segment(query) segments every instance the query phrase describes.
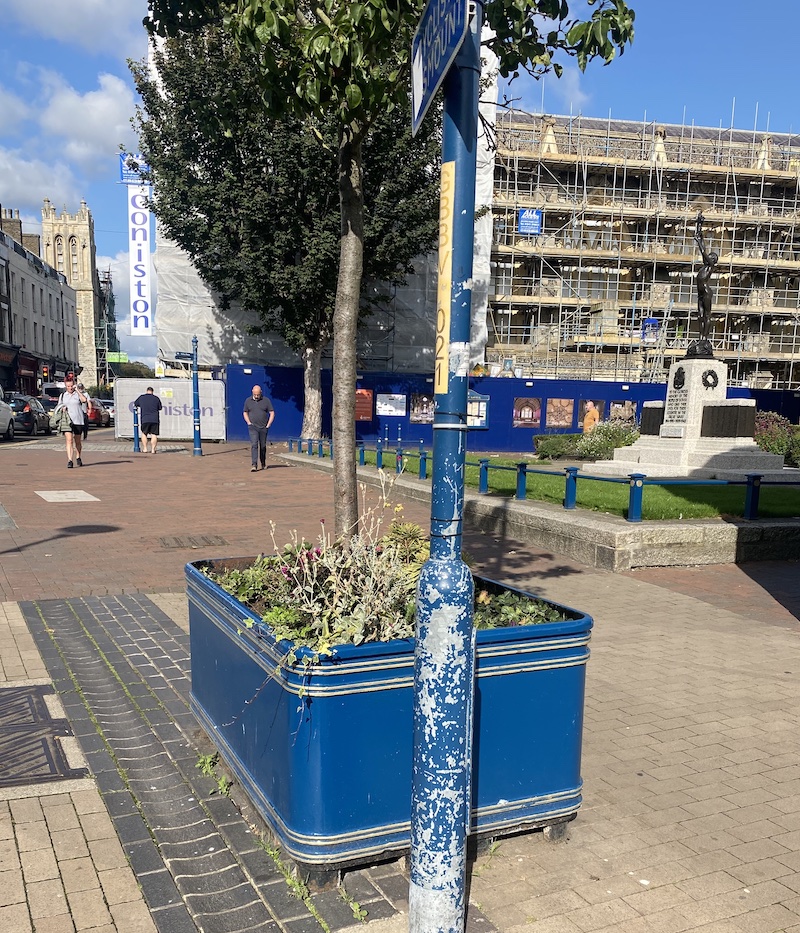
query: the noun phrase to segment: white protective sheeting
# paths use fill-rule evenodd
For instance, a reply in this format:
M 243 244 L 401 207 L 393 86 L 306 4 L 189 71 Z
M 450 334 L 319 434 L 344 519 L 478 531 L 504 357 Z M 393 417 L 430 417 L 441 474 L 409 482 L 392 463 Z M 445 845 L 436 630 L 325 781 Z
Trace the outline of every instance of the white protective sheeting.
M 487 312 L 491 280 L 491 255 L 493 231 L 493 218 L 492 209 L 494 186 L 495 155 L 494 144 L 498 88 L 497 82 L 498 68 L 498 58 L 485 46 L 481 46 L 481 92 L 479 110 L 476 186 L 476 213 L 478 217 L 475 224 L 474 242 L 472 307 L 470 345 L 470 366 L 485 362 L 485 348 L 488 341 Z M 484 41 L 493 34 L 485 25 L 481 36 Z
M 247 332 L 248 327 L 259 325 L 259 317 L 235 304 L 225 311 L 221 309 L 215 295 L 208 288 L 193 267 L 186 253 L 157 229 L 155 263 L 158 274 L 158 297 L 156 327 L 159 355 L 162 359 L 173 360 L 175 351 L 190 351 L 193 335 L 198 336 L 198 363 L 205 365 L 257 362 L 267 365 L 297 366 L 301 364 L 299 356 L 287 347 L 280 336 L 274 333 L 253 336 Z

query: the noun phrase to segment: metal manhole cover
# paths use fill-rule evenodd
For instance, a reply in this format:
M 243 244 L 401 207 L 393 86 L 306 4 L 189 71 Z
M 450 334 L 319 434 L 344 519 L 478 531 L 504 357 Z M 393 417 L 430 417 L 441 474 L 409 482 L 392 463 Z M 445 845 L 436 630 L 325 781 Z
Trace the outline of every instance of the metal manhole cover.
M 46 695 L 55 696 L 52 687 L 44 685 L 27 687 L 0 688 L 0 787 L 4 787 L 85 777 L 88 770 L 71 768 L 58 738 L 73 736 L 67 720 L 53 718 L 45 700 Z
M 184 548 L 188 549 L 215 546 L 228 546 L 227 540 L 220 536 L 216 535 L 196 535 L 192 536 L 174 536 L 160 537 L 161 547 L 175 549 Z

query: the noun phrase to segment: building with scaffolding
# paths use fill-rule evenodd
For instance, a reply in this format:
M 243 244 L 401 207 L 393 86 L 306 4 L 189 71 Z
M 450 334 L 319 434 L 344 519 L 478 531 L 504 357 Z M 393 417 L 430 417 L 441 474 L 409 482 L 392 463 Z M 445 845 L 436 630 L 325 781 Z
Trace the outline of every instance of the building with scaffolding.
M 113 291 L 113 284 L 111 268 L 99 274 L 100 312 L 99 322 L 96 328 L 95 339 L 97 358 L 97 368 L 98 384 L 108 384 L 113 382 L 114 376 L 113 370 L 110 364 L 109 353 L 113 357 L 118 356 L 120 351 L 120 345 L 116 330 L 115 299 Z
M 730 385 L 800 389 L 800 203 L 798 199 L 800 136 L 577 117 L 555 117 L 512 112 L 498 116 L 494 178 L 492 272 L 487 315 L 487 364 L 524 376 L 634 381 L 664 381 L 670 363 L 683 355 L 697 331 L 695 275 L 703 263 L 694 236 L 698 213 L 704 214 L 706 246 L 718 254 L 711 339 L 716 356 L 728 363 Z

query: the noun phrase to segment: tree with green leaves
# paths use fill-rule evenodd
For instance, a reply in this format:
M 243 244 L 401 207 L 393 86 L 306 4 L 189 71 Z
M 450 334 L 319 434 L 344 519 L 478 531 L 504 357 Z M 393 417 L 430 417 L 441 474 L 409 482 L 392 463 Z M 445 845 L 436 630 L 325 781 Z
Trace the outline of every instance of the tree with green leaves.
M 124 363 L 115 363 L 114 368 L 119 378 L 155 378 L 155 372 L 153 368 L 142 362 L 138 361 L 132 361 Z
M 337 155 L 340 205 L 339 267 L 334 316 L 334 369 L 333 416 L 335 530 L 341 536 L 357 529 L 358 514 L 354 449 L 355 435 L 356 334 L 364 255 L 364 145 L 379 115 L 398 106 L 409 94 L 411 41 L 423 7 L 421 0 L 328 0 L 299 4 L 294 0 L 239 0 L 225 4 L 224 21 L 237 42 L 257 54 L 262 101 L 268 113 L 290 111 L 307 120 L 336 119 L 338 127 Z M 634 13 L 624 0 L 587 0 L 593 11 L 586 21 L 571 15 L 568 0 L 490 0 L 477 7 L 492 32 L 483 40 L 497 55 L 500 75 L 508 77 L 523 69 L 535 76 L 562 68 L 554 56 L 574 56 L 582 69 L 595 57 L 608 62 L 633 39 Z M 163 35 L 175 35 L 219 18 L 219 5 L 213 0 L 149 0 L 149 28 Z
M 236 47 L 228 34 L 219 26 L 211 26 L 167 40 L 155 50 L 151 62 L 129 63 L 142 101 L 136 119 L 142 155 L 150 168 L 144 179 L 154 183 L 153 209 L 166 233 L 186 251 L 202 279 L 217 292 L 223 311 L 236 301 L 257 316 L 253 331 L 277 330 L 302 359 L 304 374 L 303 437 L 322 436 L 321 357 L 331 339 L 338 272 L 339 206 L 336 157 L 337 134 L 334 120 L 302 121 L 290 112 L 272 116 L 259 104 L 258 63 L 252 49 Z M 435 166 L 440 134 L 435 120 L 422 141 L 411 142 L 407 109 L 380 115 L 367 144 L 370 170 L 365 177 L 365 273 L 372 281 L 401 285 L 414 257 L 431 249 L 437 236 L 438 179 Z M 364 314 L 383 297 L 374 295 L 360 304 Z

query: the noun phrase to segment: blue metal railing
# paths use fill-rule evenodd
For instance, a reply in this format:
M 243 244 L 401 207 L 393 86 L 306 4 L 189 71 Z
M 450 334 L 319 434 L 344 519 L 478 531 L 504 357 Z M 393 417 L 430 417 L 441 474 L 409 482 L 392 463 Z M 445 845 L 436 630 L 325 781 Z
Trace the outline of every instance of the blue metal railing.
M 764 485 L 800 486 L 800 482 L 765 481 L 760 473 L 749 473 L 744 480 L 719 480 L 651 478 L 641 473 L 632 473 L 623 477 L 601 476 L 580 472 L 578 467 L 567 467 L 562 470 L 549 470 L 533 467 L 525 462 L 509 465 L 491 464 L 489 459 L 483 458 L 478 461 L 466 461 L 466 466 L 477 467 L 479 471 L 478 494 L 485 495 L 489 493 L 489 471 L 512 471 L 516 473 L 515 499 L 524 501 L 527 497 L 527 476 L 536 474 L 565 477 L 565 490 L 562 505 L 565 510 L 574 510 L 577 506 L 578 480 L 629 485 L 628 507 L 625 516 L 627 522 L 637 523 L 642 521 L 644 486 L 746 486 L 743 519 L 750 521 L 758 520 L 760 490 Z M 396 474 L 402 473 L 408 460 L 415 459 L 419 461 L 419 479 L 428 479 L 428 453 L 420 440 L 418 451 L 407 450 L 398 445 L 394 452 Z M 310 457 L 315 454 L 320 458 L 333 456 L 332 443 L 326 439 L 289 438 L 289 452 L 307 453 Z M 374 449 L 377 469 L 383 469 L 384 453 L 389 443 L 378 437 Z M 363 442 L 357 442 L 358 465 L 365 466 L 367 447 Z

